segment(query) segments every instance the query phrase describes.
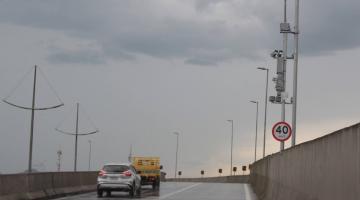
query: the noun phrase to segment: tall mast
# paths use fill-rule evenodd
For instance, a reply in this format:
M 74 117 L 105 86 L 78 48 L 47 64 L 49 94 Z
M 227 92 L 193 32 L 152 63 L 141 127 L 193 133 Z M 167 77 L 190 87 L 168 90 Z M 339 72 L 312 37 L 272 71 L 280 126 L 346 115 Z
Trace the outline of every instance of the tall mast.
M 36 87 L 36 79 L 37 71 L 37 67 L 35 64 L 34 71 L 33 89 L 32 105 L 31 114 L 31 121 L 30 136 L 29 153 L 28 169 L 28 173 L 31 173 L 32 171 L 32 158 L 33 144 L 33 140 L 34 122 L 35 107 Z

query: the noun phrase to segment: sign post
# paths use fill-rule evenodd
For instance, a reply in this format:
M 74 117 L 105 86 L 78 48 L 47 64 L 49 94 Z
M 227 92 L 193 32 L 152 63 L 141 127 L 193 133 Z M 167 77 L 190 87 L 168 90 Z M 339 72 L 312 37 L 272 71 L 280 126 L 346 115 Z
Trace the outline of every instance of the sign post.
M 280 141 L 278 142 L 283 142 L 287 140 L 291 137 L 292 131 L 291 126 L 287 123 L 282 121 L 275 124 L 272 129 L 272 134 L 275 140 Z

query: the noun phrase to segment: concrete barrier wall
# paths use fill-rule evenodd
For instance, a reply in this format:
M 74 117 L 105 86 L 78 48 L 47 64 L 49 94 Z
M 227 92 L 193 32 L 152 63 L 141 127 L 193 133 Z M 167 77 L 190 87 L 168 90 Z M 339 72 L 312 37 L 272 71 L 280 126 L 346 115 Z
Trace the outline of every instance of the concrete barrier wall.
M 97 172 L 53 172 L 51 173 L 44 173 L 22 174 L 14 174 L 0 175 L 0 200 L 25 199 L 32 199 L 47 198 L 61 195 L 81 192 L 94 190 L 96 188 L 96 184 Z
M 249 176 L 247 175 L 239 175 L 235 176 L 231 176 L 213 177 L 195 178 L 172 178 L 166 179 L 166 181 L 171 182 L 203 182 L 222 183 L 248 183 L 249 179 Z
M 280 153 L 274 154 L 256 162 L 251 167 L 250 182 L 255 192 L 260 200 L 360 200 L 360 123 L 349 127 L 345 128 L 320 138 L 296 146 Z

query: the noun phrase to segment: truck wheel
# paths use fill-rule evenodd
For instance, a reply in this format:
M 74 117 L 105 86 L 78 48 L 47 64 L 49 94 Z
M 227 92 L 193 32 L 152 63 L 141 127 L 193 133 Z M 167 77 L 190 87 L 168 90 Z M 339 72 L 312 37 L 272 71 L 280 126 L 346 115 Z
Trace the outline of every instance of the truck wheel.
M 139 197 L 141 197 L 141 185 L 136 191 L 136 195 Z
M 107 191 L 107 197 L 110 197 L 111 195 L 111 191 Z
M 102 197 L 103 195 L 103 191 L 98 189 L 97 191 L 97 195 L 98 197 Z

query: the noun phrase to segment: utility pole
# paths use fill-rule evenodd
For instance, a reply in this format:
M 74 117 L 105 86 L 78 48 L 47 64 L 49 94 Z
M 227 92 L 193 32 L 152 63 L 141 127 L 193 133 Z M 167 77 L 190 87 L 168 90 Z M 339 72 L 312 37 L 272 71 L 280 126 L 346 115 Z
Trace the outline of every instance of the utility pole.
M 77 170 L 77 161 L 78 143 L 78 136 L 82 136 L 95 134 L 96 133 L 100 131 L 94 126 L 94 124 L 90 121 L 94 127 L 95 129 L 95 130 L 90 132 L 84 133 L 79 133 L 79 103 L 77 103 L 76 106 L 76 120 L 75 129 L 75 133 L 68 132 L 61 130 L 58 127 L 62 124 L 60 123 L 55 129 L 55 130 L 64 134 L 75 136 L 75 140 L 74 157 L 74 172 L 78 171 Z
M 34 67 L 33 90 L 32 95 L 32 106 L 30 107 L 23 106 L 12 103 L 8 100 L 8 99 L 14 91 L 11 92 L 7 97 L 3 99 L 3 102 L 15 107 L 28 110 L 31 110 L 31 122 L 30 133 L 29 146 L 28 173 L 32 173 L 32 167 L 33 153 L 33 149 L 34 129 L 34 123 L 35 111 L 38 110 L 47 110 L 56 108 L 60 107 L 64 105 L 59 97 L 53 89 L 53 91 L 60 103 L 60 104 L 53 106 L 50 107 L 36 108 L 36 91 L 37 75 L 38 67 L 36 64 Z M 50 84 L 49 81 L 48 84 Z M 44 77 L 46 80 L 45 76 Z
M 292 137 L 292 146 L 296 146 L 296 127 L 297 107 L 297 85 L 298 67 L 298 63 L 299 43 L 299 0 L 295 0 L 295 17 L 294 36 L 294 60 L 293 79 L 293 98 L 292 107 L 292 132 L 293 130 Z
M 281 117 L 281 121 L 285 121 L 286 119 L 285 114 L 286 116 L 286 109 L 285 111 L 286 101 L 286 69 L 287 59 L 288 33 L 286 32 L 284 33 L 283 34 L 283 77 L 284 83 L 283 88 L 284 86 L 284 91 L 282 97 L 282 105 L 281 103 L 282 108 Z M 284 0 L 284 24 L 288 23 L 287 22 L 287 0 Z M 280 151 L 283 151 L 284 149 L 284 142 L 281 142 L 280 145 Z
M 28 173 L 32 173 L 32 160 L 33 144 L 33 140 L 34 122 L 35 106 L 36 88 L 36 79 L 37 71 L 37 67 L 35 64 L 34 71 L 33 89 L 32 105 L 31 114 L 31 121 L 30 136 L 29 153 L 28 169 Z
M 297 84 L 298 62 L 298 50 L 299 28 L 299 0 L 295 0 L 295 26 L 294 31 L 292 31 L 290 25 L 287 21 L 287 0 L 284 0 L 284 21 L 280 25 L 280 31 L 283 35 L 283 50 L 276 50 L 270 55 L 277 60 L 277 77 L 273 79 L 276 83 L 275 88 L 277 92 L 277 96 L 270 96 L 269 100 L 273 103 L 281 104 L 282 108 L 281 113 L 281 121 L 285 122 L 285 104 L 292 104 L 292 131 L 293 129 L 292 137 L 292 141 L 291 145 L 294 146 L 296 143 L 296 120 L 297 98 Z M 287 102 L 286 83 L 286 69 L 287 59 L 294 59 L 293 92 L 293 96 L 290 102 Z M 294 52 L 292 56 L 288 57 L 287 53 L 288 49 L 288 34 L 294 34 Z M 280 142 L 280 151 L 284 151 L 284 142 Z

